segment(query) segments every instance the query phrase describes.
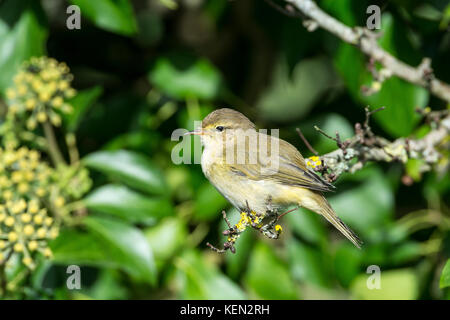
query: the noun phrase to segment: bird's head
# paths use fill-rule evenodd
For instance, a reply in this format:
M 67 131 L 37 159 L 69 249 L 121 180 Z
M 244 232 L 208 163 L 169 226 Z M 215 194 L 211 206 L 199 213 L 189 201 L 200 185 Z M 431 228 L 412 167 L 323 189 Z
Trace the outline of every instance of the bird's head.
M 217 144 L 222 143 L 228 139 L 233 139 L 236 135 L 249 130 L 255 130 L 255 125 L 246 117 L 241 113 L 232 109 L 226 108 L 222 108 L 212 112 L 205 117 L 202 122 L 202 127 L 188 133 L 191 134 L 200 135 L 203 145 L 206 147 L 211 144 Z

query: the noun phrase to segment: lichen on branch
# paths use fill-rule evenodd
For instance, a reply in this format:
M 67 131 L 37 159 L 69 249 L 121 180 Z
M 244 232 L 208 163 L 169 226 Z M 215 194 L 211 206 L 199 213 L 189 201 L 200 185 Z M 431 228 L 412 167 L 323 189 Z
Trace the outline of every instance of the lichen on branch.
M 448 157 L 450 146 L 450 112 L 447 110 L 431 112 L 427 109 L 424 111 L 419 110 L 424 116 L 431 129 L 424 137 L 418 139 L 406 138 L 400 138 L 394 141 L 390 141 L 373 133 L 369 123 L 370 117 L 374 112 L 382 111 L 382 108 L 372 111 L 366 108 L 366 118 L 363 124 L 359 123 L 355 123 L 355 135 L 348 139 L 342 141 L 338 133 L 333 137 L 324 132 L 320 128 L 315 127 L 317 131 L 326 137 L 335 141 L 337 145 L 337 149 L 320 157 L 316 156 L 307 159 L 307 165 L 317 172 L 321 173 L 324 178 L 333 183 L 339 176 L 345 172 L 353 173 L 363 168 L 367 162 L 397 162 L 406 163 L 412 159 L 421 161 L 421 165 L 418 172 L 422 173 L 428 171 L 437 165 L 441 168 L 437 171 L 447 171 L 449 166 Z M 310 151 L 316 154 L 315 150 Z

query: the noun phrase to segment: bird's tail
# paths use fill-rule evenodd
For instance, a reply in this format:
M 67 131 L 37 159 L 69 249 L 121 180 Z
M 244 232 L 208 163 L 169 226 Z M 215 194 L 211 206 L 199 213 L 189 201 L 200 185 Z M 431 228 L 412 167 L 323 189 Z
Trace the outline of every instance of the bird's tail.
M 315 202 L 319 202 L 315 205 L 313 207 L 302 205 L 322 215 L 348 239 L 357 247 L 360 248 L 363 243 L 357 235 L 338 217 L 333 209 L 326 199 L 321 195 L 316 193 Z

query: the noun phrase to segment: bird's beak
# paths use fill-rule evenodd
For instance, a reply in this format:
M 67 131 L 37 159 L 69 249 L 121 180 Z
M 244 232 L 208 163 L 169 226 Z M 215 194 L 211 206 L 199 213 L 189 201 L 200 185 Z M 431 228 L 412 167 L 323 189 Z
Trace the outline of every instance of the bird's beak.
M 184 134 L 185 135 L 203 135 L 203 132 L 200 130 L 193 130 L 195 131 L 191 131 Z

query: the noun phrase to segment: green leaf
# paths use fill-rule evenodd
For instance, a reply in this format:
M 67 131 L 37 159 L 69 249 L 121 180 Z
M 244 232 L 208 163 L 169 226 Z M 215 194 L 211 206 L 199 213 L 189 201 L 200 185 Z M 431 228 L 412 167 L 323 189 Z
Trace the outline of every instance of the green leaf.
M 102 269 L 99 273 L 97 279 L 93 285 L 86 290 L 86 294 L 94 299 L 99 300 L 123 300 L 127 299 L 129 292 L 128 287 L 122 285 L 121 280 L 121 274 L 118 270 L 110 269 Z
M 394 76 L 383 82 L 381 90 L 369 96 L 364 96 L 361 92 L 361 85 L 371 85 L 372 77 L 366 66 L 366 59 L 360 51 L 349 44 L 341 43 L 336 51 L 335 60 L 335 64 L 337 69 L 341 75 L 355 100 L 359 101 L 364 106 L 369 105 L 373 109 L 385 106 L 386 109 L 374 115 L 374 119 L 379 123 L 382 128 L 392 135 L 397 137 L 409 135 L 412 131 L 420 118 L 414 110 L 418 107 L 421 108 L 425 107 L 428 101 L 429 95 L 428 91 L 425 89 L 407 82 Z M 386 50 L 396 56 L 400 55 L 413 65 L 416 62 L 418 54 L 411 44 L 403 42 L 399 43 L 397 35 L 407 33 L 399 23 L 394 23 L 394 19 L 388 14 L 384 14 L 382 18 L 382 26 L 383 36 L 380 40 L 380 45 Z
M 299 281 L 308 282 L 321 286 L 327 286 L 329 279 L 329 271 L 326 266 L 329 265 L 324 259 L 325 258 L 320 252 L 315 249 L 293 239 L 288 244 L 289 264 L 293 277 Z
M 396 137 L 407 136 L 411 133 L 421 117 L 415 111 L 416 107 L 423 108 L 427 104 L 429 95 L 426 89 L 413 85 L 398 78 L 392 77 L 384 82 L 380 91 L 366 98 L 365 101 L 374 109 L 385 106 L 385 110 L 375 113 L 374 118 L 387 132 Z
M 112 178 L 122 182 L 132 187 L 151 194 L 165 194 L 167 190 L 166 184 L 161 170 L 157 167 L 145 156 L 135 152 L 121 150 L 116 151 L 99 151 L 90 154 L 83 159 L 84 164 L 89 167 L 100 171 L 108 175 Z
M 336 277 L 345 287 L 348 287 L 354 278 L 358 275 L 360 271 L 360 267 L 362 260 L 362 255 L 361 251 L 349 243 L 342 243 L 337 250 L 334 259 L 334 266 Z
M 398 270 L 381 271 L 380 289 L 373 288 L 369 289 L 367 282 L 370 276 L 374 276 L 374 274 L 362 274 L 356 278 L 352 284 L 350 289 L 353 295 L 356 299 L 373 300 L 412 300 L 417 299 L 419 292 L 419 284 L 415 271 L 408 269 L 396 269 Z
M 450 286 L 450 259 L 448 259 L 442 271 L 442 273 L 440 279 L 440 289 L 445 288 Z
M 161 263 L 173 256 L 180 247 L 184 245 L 188 234 L 187 227 L 182 220 L 173 217 L 169 217 L 164 219 L 157 225 L 151 228 L 147 228 L 144 232 L 149 244 L 152 247 L 157 265 L 161 266 Z
M 290 300 L 298 298 L 297 290 L 287 268 L 286 264 L 277 257 L 270 247 L 262 243 L 257 243 L 250 257 L 249 265 L 244 280 L 249 291 L 253 292 L 255 296 L 261 299 L 269 299 Z
M 22 63 L 24 61 L 34 56 L 41 56 L 45 54 L 45 44 L 48 33 L 46 26 L 45 17 L 38 1 L 27 0 L 21 1 L 10 0 L 0 3 L 0 92 L 4 92 L 5 89 L 11 85 L 13 77 Z
M 53 253 L 53 262 L 67 265 L 72 264 L 94 266 L 105 268 L 118 268 L 139 279 L 154 283 L 156 275 L 151 249 L 147 245 L 142 243 L 141 235 L 138 229 L 110 220 L 103 226 L 110 229 L 106 231 L 96 230 L 96 223 L 101 223 L 107 219 L 99 220 L 93 217 L 86 220 L 90 224 L 88 232 L 83 232 L 73 229 L 67 229 L 63 230 L 58 237 L 50 243 L 50 247 Z M 121 239 L 125 239 L 123 243 L 115 243 Z M 117 232 L 117 238 L 114 240 L 114 232 Z M 112 241 L 107 238 L 112 236 Z M 127 250 L 127 245 L 131 247 Z M 91 224 L 90 220 L 94 220 Z
M 118 220 L 94 216 L 89 216 L 83 220 L 88 230 L 96 235 L 109 246 L 111 251 L 116 256 L 115 260 L 119 260 L 123 263 L 123 267 L 127 272 L 138 280 L 154 284 L 156 280 L 156 266 L 151 248 L 142 232 L 138 229 L 122 222 Z
M 272 121 L 291 121 L 304 115 L 311 110 L 314 105 L 320 98 L 332 85 L 336 83 L 336 77 L 331 64 L 326 58 L 313 58 L 315 59 L 304 60 L 297 64 L 290 76 L 287 64 L 284 60 L 279 62 L 270 85 L 263 93 L 257 105 L 263 117 Z M 311 81 L 311 74 L 315 75 L 314 81 Z
M 219 216 L 221 212 L 228 204 L 226 200 L 209 182 L 205 182 L 196 192 L 196 197 L 194 207 L 194 217 L 198 220 L 202 221 L 206 221 L 211 220 Z
M 221 83 L 221 76 L 218 70 L 210 63 L 206 60 L 201 59 L 191 62 L 183 68 L 176 65 L 167 58 L 159 58 L 150 72 L 149 77 L 150 82 L 163 92 L 175 98 L 183 100 L 194 97 L 205 100 L 211 100 L 218 96 Z
M 389 253 L 389 259 L 393 265 L 400 265 L 416 260 L 422 256 L 423 251 L 421 243 L 412 241 L 408 241 L 400 244 L 391 250 L 393 251 Z
M 349 190 L 338 194 L 330 198 L 331 205 L 344 222 L 367 235 L 373 231 L 379 230 L 380 227 L 386 226 L 392 216 L 392 212 L 394 205 L 394 197 L 389 182 L 383 173 L 379 170 L 369 170 L 370 168 L 358 173 L 361 175 L 365 174 L 362 184 Z
M 107 246 L 101 241 L 99 237 L 91 233 L 82 232 L 72 229 L 64 229 L 57 238 L 50 243 L 50 247 L 53 253 L 53 261 L 58 263 L 77 264 L 96 266 L 102 266 L 119 267 L 120 263 L 114 259 L 114 257 L 111 253 L 109 246 Z
M 67 126 L 67 130 L 72 132 L 76 131 L 79 125 L 82 118 L 88 109 L 90 107 L 91 107 L 103 92 L 103 88 L 99 86 L 95 86 L 95 87 L 80 91 L 77 92 L 76 96 L 72 98 L 69 102 L 72 105 L 74 109 L 71 114 L 65 115 Z
M 179 280 L 182 286 L 181 299 L 204 300 L 246 299 L 247 298 L 244 292 L 233 282 L 219 271 L 216 266 L 206 259 L 196 251 L 187 251 L 180 258 L 176 260 L 176 265 L 179 271 Z
M 325 132 L 331 136 L 335 136 L 336 132 L 338 132 L 342 140 L 352 137 L 354 134 L 354 130 L 352 126 L 348 120 L 339 114 L 331 113 L 318 120 L 315 124 L 316 125 Z M 336 142 L 322 135 L 315 131 L 318 136 L 318 142 L 314 146 L 315 148 L 320 154 L 330 152 L 336 149 Z M 362 112 L 360 116 L 363 116 Z
M 284 219 L 287 221 L 286 225 L 294 231 L 294 232 L 308 241 L 315 243 L 323 243 L 327 238 L 325 228 L 321 220 L 322 218 L 317 214 L 308 210 L 301 208 L 286 215 Z
M 171 203 L 167 198 L 155 197 L 150 198 L 121 185 L 106 185 L 97 189 L 84 198 L 83 202 L 88 209 L 111 214 L 133 223 L 154 224 L 157 219 L 174 214 Z
M 94 1 L 86 0 L 71 0 L 72 3 L 80 7 L 81 12 L 83 16 L 91 20 L 97 26 L 108 31 L 128 36 L 135 34 L 137 31 L 137 25 L 131 4 L 130 4 L 129 0 L 98 0 Z

